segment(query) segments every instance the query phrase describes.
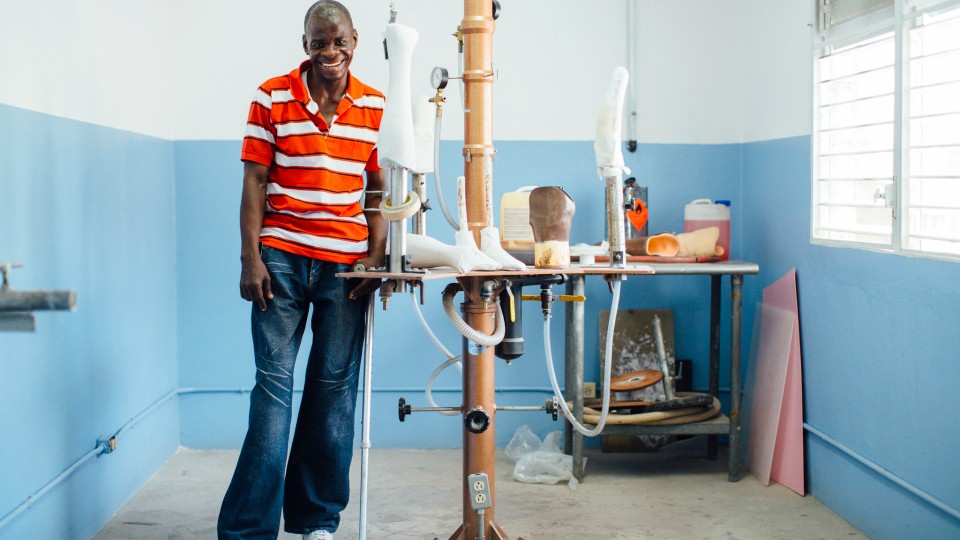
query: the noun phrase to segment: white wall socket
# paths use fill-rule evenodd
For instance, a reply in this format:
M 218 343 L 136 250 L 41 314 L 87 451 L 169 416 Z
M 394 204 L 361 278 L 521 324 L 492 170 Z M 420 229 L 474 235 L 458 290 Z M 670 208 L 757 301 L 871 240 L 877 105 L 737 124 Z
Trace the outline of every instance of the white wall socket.
M 488 476 L 484 473 L 476 473 L 468 476 L 467 480 L 472 492 L 471 505 L 474 510 L 490 508 L 492 504 L 490 492 Z
M 583 382 L 583 399 L 597 398 L 596 389 L 596 383 L 592 382 Z

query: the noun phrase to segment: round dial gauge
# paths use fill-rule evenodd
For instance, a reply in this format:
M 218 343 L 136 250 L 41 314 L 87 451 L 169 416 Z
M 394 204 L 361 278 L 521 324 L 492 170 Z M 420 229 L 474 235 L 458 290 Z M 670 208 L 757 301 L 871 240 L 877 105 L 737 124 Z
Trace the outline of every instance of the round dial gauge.
M 445 68 L 441 67 L 435 67 L 431 74 L 431 84 L 433 88 L 437 89 L 441 89 L 445 88 L 447 84 L 449 79 L 448 72 Z

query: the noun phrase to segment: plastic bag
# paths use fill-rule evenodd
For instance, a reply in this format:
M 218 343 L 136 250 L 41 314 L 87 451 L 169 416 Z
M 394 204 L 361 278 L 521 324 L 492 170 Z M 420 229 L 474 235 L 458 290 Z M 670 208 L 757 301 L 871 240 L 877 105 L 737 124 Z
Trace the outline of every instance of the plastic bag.
M 579 483 L 572 473 L 573 463 L 573 457 L 563 454 L 560 443 L 562 432 L 558 431 L 551 432 L 541 441 L 527 425 L 522 425 L 517 430 L 506 448 L 506 455 L 516 463 L 513 475 L 517 481 L 528 483 L 555 484 L 566 480 L 571 490 L 578 490 Z

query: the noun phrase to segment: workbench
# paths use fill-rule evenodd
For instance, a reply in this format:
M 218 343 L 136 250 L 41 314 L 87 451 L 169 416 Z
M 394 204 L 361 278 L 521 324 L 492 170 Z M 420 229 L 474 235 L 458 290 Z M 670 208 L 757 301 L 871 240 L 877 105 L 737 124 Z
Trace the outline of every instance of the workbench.
M 518 271 L 477 271 L 459 273 L 449 268 L 432 269 L 422 273 L 396 273 L 373 271 L 340 273 L 337 277 L 399 279 L 413 282 L 471 277 L 505 278 L 526 276 L 563 274 L 567 276 L 566 293 L 572 295 L 584 295 L 584 282 L 587 275 L 603 276 L 624 275 L 631 279 L 641 276 L 685 275 L 694 276 L 711 276 L 710 309 L 710 343 L 709 394 L 719 396 L 719 375 L 721 280 L 724 275 L 730 276 L 731 291 L 730 396 L 730 414 L 697 423 L 655 426 L 631 425 L 607 425 L 601 433 L 608 435 L 708 435 L 708 457 L 715 460 L 717 453 L 717 435 L 729 435 L 728 478 L 731 482 L 740 480 L 737 460 L 740 438 L 741 339 L 742 325 L 742 291 L 743 275 L 759 274 L 759 266 L 754 263 L 732 260 L 716 262 L 681 263 L 645 262 L 628 262 L 625 268 L 612 268 L 606 263 L 587 265 L 574 264 L 563 269 L 539 269 L 531 267 Z M 566 302 L 565 379 L 566 399 L 573 402 L 573 412 L 579 422 L 583 419 L 584 329 L 584 302 Z M 573 455 L 573 473 L 579 479 L 583 479 L 583 435 L 572 431 L 569 424 L 565 423 L 565 452 Z
M 648 263 L 627 267 L 635 270 L 624 274 L 657 276 L 670 275 L 711 276 L 710 309 L 710 335 L 709 394 L 719 396 L 721 278 L 725 275 L 730 276 L 731 292 L 730 387 L 730 416 L 722 414 L 712 419 L 697 423 L 655 426 L 633 425 L 605 425 L 602 435 L 708 435 L 708 458 L 715 459 L 717 455 L 717 435 L 729 435 L 728 480 L 734 482 L 740 480 L 737 460 L 740 441 L 740 415 L 742 306 L 743 275 L 760 273 L 758 264 L 739 261 L 725 261 L 706 263 Z M 584 304 L 570 301 L 566 306 L 565 376 L 566 399 L 573 402 L 573 413 L 579 422 L 583 419 L 584 330 Z M 565 424 L 565 453 L 573 455 L 573 474 L 580 481 L 583 477 L 583 435 L 571 429 L 569 424 Z M 584 273 L 567 273 L 566 294 L 584 295 Z

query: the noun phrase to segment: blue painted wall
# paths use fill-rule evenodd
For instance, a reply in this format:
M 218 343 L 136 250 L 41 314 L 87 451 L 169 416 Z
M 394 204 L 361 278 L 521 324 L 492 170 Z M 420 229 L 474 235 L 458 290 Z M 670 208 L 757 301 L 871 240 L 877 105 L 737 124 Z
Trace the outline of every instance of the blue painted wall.
M 238 448 L 245 432 L 248 394 L 223 390 L 251 387 L 254 373 L 249 334 L 249 306 L 238 295 L 239 263 L 238 213 L 242 167 L 238 159 L 240 143 L 235 141 L 181 141 L 176 143 L 178 316 L 181 387 L 198 390 L 181 397 L 182 444 L 196 448 Z M 462 441 L 459 419 L 426 413 L 415 414 L 402 424 L 396 418 L 397 399 L 402 396 L 415 405 L 427 405 L 422 391 L 431 372 L 445 359 L 428 339 L 416 319 L 409 296 L 394 297 L 388 310 L 376 312 L 373 436 L 375 447 L 458 447 Z M 699 197 L 734 200 L 733 220 L 739 220 L 740 145 L 645 145 L 626 158 L 640 184 L 650 187 L 651 231 L 682 231 L 683 204 Z M 604 239 L 603 183 L 597 176 L 592 142 L 536 142 L 498 141 L 494 184 L 496 205 L 504 193 L 526 185 L 561 185 L 577 203 L 571 242 L 595 242 Z M 695 380 L 705 388 L 708 357 L 709 277 L 660 278 L 632 279 L 623 289 L 621 308 L 669 307 L 675 310 L 679 357 L 695 359 Z M 523 311 L 527 354 L 509 366 L 499 363 L 496 386 L 515 390 L 498 395 L 498 404 L 543 404 L 549 385 L 543 353 L 542 317 L 537 306 L 528 303 Z M 588 280 L 585 349 L 587 379 L 599 380 L 598 311 L 610 308 L 611 295 L 600 278 Z M 428 283 L 424 315 L 447 348 L 459 355 L 460 339 L 443 314 L 439 300 L 444 283 Z M 529 424 L 541 435 L 561 427 L 542 413 L 503 413 L 497 416 L 497 443 L 504 446 L 520 424 Z M 443 183 L 450 187 L 463 167 L 459 143 L 445 142 L 441 146 Z M 447 405 L 459 404 L 459 375 L 452 367 L 436 381 L 437 401 Z M 432 183 L 430 197 L 436 210 L 428 214 L 428 233 L 450 243 L 454 234 L 441 215 Z M 562 374 L 563 327 L 561 310 L 552 323 L 554 361 Z M 302 355 L 294 379 L 302 379 L 305 361 Z M 734 234 L 733 253 L 738 255 L 739 233 Z M 452 209 L 454 188 L 445 191 Z M 724 346 L 728 347 L 729 330 L 724 330 Z
M 760 289 L 797 267 L 804 379 L 805 422 L 955 509 L 960 507 L 960 429 L 960 410 L 956 405 L 956 381 L 960 380 L 960 287 L 960 264 L 810 244 L 810 140 L 809 136 L 743 144 L 744 257 L 761 263 L 760 278 L 746 281 L 745 308 L 760 300 Z M 960 523 L 861 465 L 813 435 L 806 436 L 808 482 L 810 493 L 872 538 L 960 538 Z
M 0 161 L 5 167 L 0 179 L 0 261 L 21 261 L 27 266 L 12 273 L 14 289 L 76 289 L 78 298 L 77 311 L 37 313 L 37 333 L 0 333 L 0 364 L 6 376 L 0 397 L 0 431 L 5 439 L 0 449 L 0 519 L 97 445 L 98 436 L 109 435 L 177 386 L 175 243 L 174 228 L 173 145 L 167 141 L 0 105 Z M 0 531 L 0 538 L 82 538 L 92 536 L 122 503 L 131 498 L 177 447 L 179 440 L 176 400 L 169 400 L 123 435 L 115 452 L 90 461 Z
M 181 399 L 166 402 L 125 435 L 116 453 L 93 460 L 0 532 L 0 538 L 90 536 L 181 443 L 194 448 L 237 448 L 244 433 L 248 394 L 221 390 L 251 386 L 253 372 L 248 329 L 249 307 L 237 294 L 239 236 L 237 222 L 241 170 L 238 141 L 167 141 L 1 106 L 0 118 L 7 127 L 0 150 L 7 169 L 0 193 L 0 260 L 22 260 L 28 267 L 13 274 L 16 289 L 75 288 L 80 298 L 77 313 L 40 313 L 37 334 L 0 334 L 0 350 L 14 380 L 1 397 L 4 412 L 0 419 L 9 442 L 0 449 L 0 511 L 5 514 L 95 446 L 97 436 L 110 433 L 171 390 L 182 388 Z M 745 279 L 744 348 L 750 343 L 753 307 L 762 289 L 791 268 L 798 268 L 804 361 L 806 421 L 950 506 L 960 506 L 958 413 L 949 395 L 960 370 L 956 361 L 960 340 L 953 329 L 960 320 L 959 267 L 954 263 L 809 244 L 809 136 L 737 145 L 644 145 L 626 160 L 641 184 L 650 187 L 651 231 L 682 229 L 682 204 L 700 196 L 733 200 L 733 256 L 761 263 L 761 275 Z M 397 297 L 377 318 L 374 435 L 376 447 L 458 447 L 460 440 L 459 419 L 419 413 L 400 425 L 394 413 L 398 396 L 423 405 L 422 389 L 429 374 L 442 359 L 415 322 L 409 298 Z M 867 534 L 877 538 L 956 537 L 958 523 L 812 436 L 807 437 L 808 481 L 813 495 Z M 602 186 L 594 171 L 591 142 L 497 142 L 495 197 L 525 184 L 562 185 L 578 203 L 573 242 L 593 242 L 603 237 Z M 678 356 L 694 359 L 696 386 L 706 385 L 708 280 L 704 277 L 638 278 L 625 285 L 622 308 L 671 307 L 676 314 Z M 538 308 L 526 305 L 527 355 L 510 366 L 498 366 L 499 404 L 538 404 L 547 396 Z M 588 281 L 586 352 L 588 378 L 598 379 L 598 311 L 609 308 L 610 296 L 601 280 Z M 503 413 L 498 419 L 498 445 L 506 444 L 518 424 L 528 423 L 541 434 L 560 427 L 541 413 Z M 439 309 L 440 284 L 430 284 L 424 314 L 450 350 L 459 350 L 459 340 Z M 452 368 L 436 382 L 440 404 L 458 404 L 458 377 Z M 459 169 L 459 144 L 445 141 L 442 149 L 448 186 Z M 436 210 L 428 220 L 431 233 L 449 242 L 453 236 Z M 562 322 L 552 325 L 557 366 L 563 361 Z M 723 328 L 723 363 L 727 362 L 728 328 Z

